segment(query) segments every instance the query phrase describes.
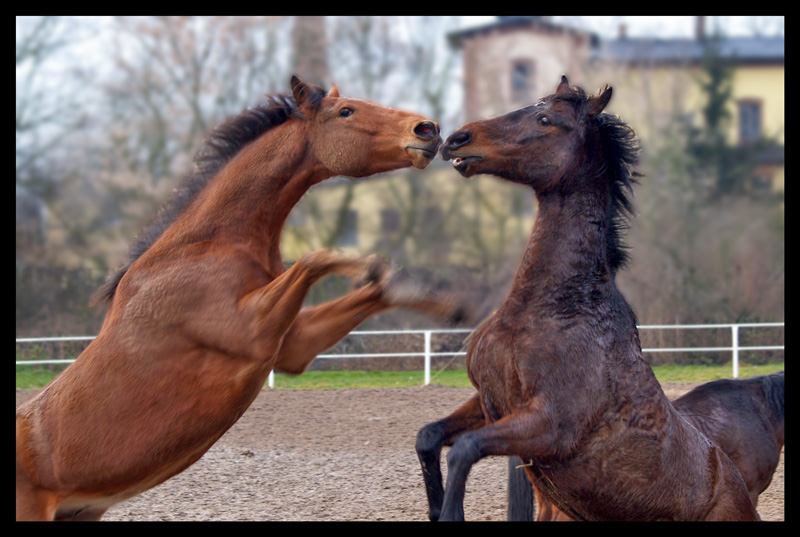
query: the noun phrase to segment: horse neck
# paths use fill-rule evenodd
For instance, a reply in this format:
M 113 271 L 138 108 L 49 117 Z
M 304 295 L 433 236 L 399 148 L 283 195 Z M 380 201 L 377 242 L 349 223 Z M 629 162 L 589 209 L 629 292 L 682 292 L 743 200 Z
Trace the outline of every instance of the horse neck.
M 273 277 L 285 271 L 280 252 L 280 239 L 283 226 L 292 209 L 311 186 L 329 177 L 330 173 L 321 166 L 306 160 L 306 144 L 301 121 L 290 121 L 272 129 L 247 146 L 220 170 L 201 194 L 181 223 L 181 227 L 190 231 L 192 241 L 202 240 L 224 235 L 227 240 L 247 244 Z M 291 146 L 282 141 L 288 138 L 299 140 Z
M 608 224 L 606 210 L 608 193 L 586 190 L 565 194 L 558 192 L 537 194 L 538 208 L 535 224 L 513 284 L 514 288 L 532 290 L 545 295 L 565 286 L 588 290 L 613 283 L 613 274 L 609 266 L 607 256 Z

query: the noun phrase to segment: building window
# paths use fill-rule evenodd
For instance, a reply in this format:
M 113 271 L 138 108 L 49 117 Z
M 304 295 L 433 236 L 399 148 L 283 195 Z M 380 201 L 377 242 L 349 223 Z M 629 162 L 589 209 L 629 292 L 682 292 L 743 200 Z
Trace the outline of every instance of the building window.
M 761 137 L 762 131 L 762 109 L 760 101 L 748 100 L 738 102 L 739 114 L 739 139 L 740 143 L 747 143 L 756 141 Z
M 524 104 L 528 103 L 533 99 L 534 91 L 534 65 L 532 61 L 528 60 L 516 60 L 512 63 L 511 78 L 511 99 L 514 104 Z

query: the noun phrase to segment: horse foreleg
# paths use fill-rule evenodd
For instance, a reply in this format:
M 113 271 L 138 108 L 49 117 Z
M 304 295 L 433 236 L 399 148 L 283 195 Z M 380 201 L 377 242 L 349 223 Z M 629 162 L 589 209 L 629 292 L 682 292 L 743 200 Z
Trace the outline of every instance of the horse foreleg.
M 435 294 L 426 287 L 410 278 L 404 270 L 394 271 L 388 264 L 376 259 L 368 274 L 372 281 L 340 298 L 317 306 L 303 308 L 298 314 L 294 322 L 284 338 L 275 363 L 275 369 L 292 374 L 302 373 L 319 353 L 329 349 L 370 316 L 394 307 L 404 307 L 452 320 L 464 319 L 464 306 L 453 298 Z
M 380 300 L 381 290 L 375 283 L 371 283 L 338 299 L 316 306 L 301 309 L 294 322 L 282 341 L 275 363 L 275 369 L 292 374 L 301 374 L 318 354 L 328 349 L 337 343 L 368 317 L 389 308 L 386 304 Z
M 379 266 L 375 257 L 353 257 L 325 250 L 317 250 L 304 255 L 290 268 L 267 285 L 243 297 L 240 303 L 242 309 L 251 313 L 256 321 L 255 327 L 261 343 L 268 342 L 274 350 L 268 354 L 273 359 L 282 338 L 294 323 L 302 307 L 303 302 L 312 285 L 328 274 L 337 273 L 359 278 L 374 279 L 378 277 L 371 273 Z
M 466 481 L 472 465 L 487 456 L 527 456 L 546 455 L 552 453 L 556 438 L 554 429 L 537 412 L 526 412 L 507 416 L 484 427 L 466 432 L 456 439 L 447 456 L 448 474 L 441 511 L 440 521 L 464 520 L 463 504 Z
M 420 461 L 428 499 L 430 520 L 435 521 L 439 519 L 444 496 L 440 459 L 441 450 L 444 445 L 452 445 L 458 435 L 483 426 L 486 422 L 478 394 L 476 394 L 452 414 L 444 419 L 429 424 L 422 428 L 418 433 L 415 447 Z

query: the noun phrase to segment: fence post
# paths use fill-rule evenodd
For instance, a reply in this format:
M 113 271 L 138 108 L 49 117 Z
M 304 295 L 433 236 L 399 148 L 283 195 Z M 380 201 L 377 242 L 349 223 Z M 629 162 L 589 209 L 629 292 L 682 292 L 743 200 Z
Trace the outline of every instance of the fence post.
M 733 378 L 738 378 L 739 366 L 738 359 L 739 361 L 739 348 L 738 333 L 739 325 L 732 325 L 732 354 L 733 374 Z
M 424 333 L 424 385 L 429 385 L 431 376 L 431 331 L 427 330 Z
M 269 388 L 274 388 L 274 370 L 272 371 L 270 371 L 268 378 L 268 384 Z

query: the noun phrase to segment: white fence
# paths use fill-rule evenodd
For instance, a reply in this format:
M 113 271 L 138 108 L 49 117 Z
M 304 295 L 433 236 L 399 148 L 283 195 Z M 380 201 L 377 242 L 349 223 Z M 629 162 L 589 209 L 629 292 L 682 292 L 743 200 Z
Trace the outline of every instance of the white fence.
M 739 328 L 785 327 L 783 321 L 773 323 L 741 323 L 690 325 L 639 325 L 638 330 L 685 330 L 708 329 L 729 329 L 731 334 L 731 345 L 722 347 L 688 347 L 642 348 L 643 352 L 732 352 L 732 378 L 739 378 L 739 352 L 747 351 L 784 350 L 784 345 L 754 346 L 741 346 L 739 342 Z M 376 358 L 399 357 L 424 357 L 424 384 L 429 385 L 431 378 L 431 361 L 432 357 L 461 356 L 466 352 L 431 352 L 431 339 L 434 334 L 461 333 L 468 334 L 472 329 L 420 329 L 416 330 L 368 331 L 355 331 L 350 333 L 351 336 L 361 335 L 366 336 L 423 334 L 423 350 L 408 352 L 339 354 L 319 354 L 316 359 Z M 92 340 L 95 336 L 16 338 L 16 343 L 50 342 Z M 30 360 L 16 361 L 16 365 L 71 363 L 74 359 L 68 360 Z M 270 387 L 274 387 L 274 373 L 270 372 L 268 383 Z

